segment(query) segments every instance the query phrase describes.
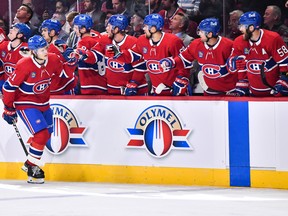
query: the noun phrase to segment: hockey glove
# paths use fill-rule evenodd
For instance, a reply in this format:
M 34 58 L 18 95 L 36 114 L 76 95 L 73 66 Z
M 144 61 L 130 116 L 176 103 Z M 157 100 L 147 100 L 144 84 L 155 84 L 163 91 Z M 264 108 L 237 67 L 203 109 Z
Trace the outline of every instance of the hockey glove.
M 78 63 L 79 59 L 77 54 L 76 54 L 72 48 L 67 48 L 62 54 L 65 59 L 67 62 L 69 66 L 74 66 Z
M 248 96 L 249 94 L 249 84 L 248 80 L 240 80 L 236 83 L 236 87 L 234 91 L 230 91 L 225 94 L 228 96 Z
M 275 87 L 274 85 L 275 90 L 273 89 L 271 90 L 271 94 L 272 94 L 277 97 L 282 96 L 288 96 L 288 77 L 284 75 L 281 75 L 280 79 L 276 82 Z
M 5 105 L 4 110 L 2 117 L 8 124 L 12 124 L 17 122 L 17 114 L 15 108 L 11 108 L 6 106 Z
M 227 62 L 228 70 L 233 73 L 233 72 L 237 72 L 239 70 L 245 70 L 246 68 L 246 63 L 245 59 L 246 57 L 242 55 L 238 56 L 236 56 L 228 58 Z
M 159 61 L 160 67 L 162 68 L 162 72 L 166 72 L 170 70 L 175 67 L 175 62 L 173 58 L 171 57 L 167 57 L 169 58 L 164 58 Z
M 124 95 L 128 96 L 132 96 L 137 95 L 137 91 L 138 91 L 137 89 L 138 85 L 135 81 L 131 80 L 130 82 L 126 84 L 126 86 L 124 90 Z
M 79 60 L 82 61 L 86 60 L 88 56 L 86 50 L 79 48 L 78 47 L 75 51 L 78 56 Z
M 56 40 L 55 40 L 54 44 L 60 52 L 62 52 L 66 49 L 67 45 L 66 45 L 65 41 L 61 40 L 62 39 L 58 39 Z
M 119 48 L 119 47 L 113 44 L 108 44 L 107 46 L 106 44 L 106 49 L 105 56 L 109 57 L 107 58 L 112 58 L 116 59 L 119 55 L 121 55 Z
M 27 57 L 31 56 L 31 53 L 29 48 L 24 46 L 22 46 L 21 48 L 20 46 L 19 52 L 23 57 Z
M 187 91 L 187 87 L 189 83 L 189 79 L 185 77 L 179 76 L 178 75 L 173 83 L 172 88 L 172 95 L 174 96 L 185 95 Z

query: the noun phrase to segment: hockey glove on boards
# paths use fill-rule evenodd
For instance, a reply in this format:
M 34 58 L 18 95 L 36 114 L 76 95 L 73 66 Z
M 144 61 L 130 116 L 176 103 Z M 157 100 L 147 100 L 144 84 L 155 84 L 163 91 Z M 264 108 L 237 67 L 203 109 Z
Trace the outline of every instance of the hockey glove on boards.
M 138 91 L 137 89 L 138 85 L 135 81 L 131 80 L 130 82 L 126 84 L 126 86 L 124 90 L 124 95 L 128 96 L 132 96 L 137 95 L 137 91 Z
M 185 95 L 187 92 L 187 87 L 189 84 L 189 79 L 185 77 L 179 76 L 178 75 L 173 83 L 172 88 L 172 95 L 174 96 Z
M 17 114 L 15 108 L 11 108 L 6 106 L 5 105 L 4 110 L 2 117 L 8 124 L 12 124 L 17 122 Z
M 271 90 L 271 94 L 272 94 L 277 97 L 282 96 L 288 96 L 288 77 L 285 75 L 281 75 L 280 79 L 278 80 L 274 86 L 275 90 L 273 89 Z
M 171 57 L 167 57 L 169 58 L 164 58 L 159 61 L 160 67 L 161 69 L 162 67 L 162 72 L 166 72 L 170 70 L 175 67 L 175 62 L 173 58 Z
M 236 87 L 234 91 L 230 91 L 225 95 L 232 96 L 248 96 L 249 94 L 249 84 L 248 80 L 243 79 L 245 80 L 240 80 L 236 83 Z
M 236 56 L 228 58 L 227 62 L 228 70 L 231 72 L 236 72 L 240 70 L 245 70 L 246 68 L 246 63 L 245 58 L 247 58 L 243 55 L 239 55 L 241 56 Z
M 65 59 L 66 60 L 68 65 L 70 66 L 74 66 L 78 63 L 79 59 L 77 55 L 72 48 L 70 48 L 70 47 L 66 49 L 62 54 Z

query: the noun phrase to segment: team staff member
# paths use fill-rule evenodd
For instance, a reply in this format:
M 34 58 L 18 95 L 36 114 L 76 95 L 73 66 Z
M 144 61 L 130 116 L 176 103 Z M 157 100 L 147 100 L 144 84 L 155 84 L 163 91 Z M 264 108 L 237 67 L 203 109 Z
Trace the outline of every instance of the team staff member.
M 256 96 L 271 96 L 271 94 L 275 96 L 288 96 L 288 50 L 286 45 L 281 37 L 278 33 L 263 29 L 260 29 L 261 21 L 262 20 L 260 14 L 255 11 L 245 12 L 240 18 L 239 21 L 240 26 L 239 27 L 243 35 L 239 36 L 234 40 L 231 55 L 228 62 L 228 66 L 231 73 L 238 73 L 238 81 L 236 85 L 236 90 L 229 95 L 243 96 L 247 95 Z M 264 67 L 263 69 L 266 76 L 267 85 L 261 78 L 261 69 L 263 63 Z M 274 89 L 271 91 L 271 86 Z
M 3 98 L 4 106 L 3 119 L 9 124 L 17 123 L 17 116 L 18 114 L 30 132 L 33 136 L 29 149 L 27 159 L 22 169 L 26 171 L 27 169 L 28 183 L 44 183 L 44 172 L 40 167 L 42 164 L 40 160 L 42 156 L 44 148 L 53 131 L 53 113 L 49 103 L 50 97 L 50 84 L 52 76 L 61 76 L 63 73 L 63 66 L 57 55 L 53 53 L 48 53 L 47 43 L 45 39 L 39 35 L 35 35 L 28 40 L 28 48 L 32 51 L 32 55 L 29 57 L 25 57 L 18 61 L 14 72 L 10 76 L 4 84 L 3 89 Z

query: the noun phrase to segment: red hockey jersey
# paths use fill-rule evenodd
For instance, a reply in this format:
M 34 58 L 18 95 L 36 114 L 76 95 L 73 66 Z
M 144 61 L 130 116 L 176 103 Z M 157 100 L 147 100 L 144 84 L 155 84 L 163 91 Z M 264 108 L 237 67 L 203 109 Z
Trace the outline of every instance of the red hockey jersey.
M 223 37 L 219 36 L 218 42 L 213 46 L 208 46 L 208 44 L 202 42 L 200 38 L 194 40 L 190 44 L 175 60 L 176 64 L 176 67 L 181 67 L 190 68 L 194 60 L 197 60 L 200 66 L 200 70 L 204 73 L 204 79 L 208 87 L 215 90 L 214 95 L 216 92 L 223 93 L 234 89 L 237 81 L 237 74 L 233 73 L 229 73 L 227 69 L 226 64 L 227 59 L 230 55 L 233 43 L 230 39 Z
M 260 29 L 261 34 L 259 40 L 255 42 L 249 41 L 245 41 L 242 35 L 238 37 L 234 40 L 231 56 L 238 56 L 242 55 L 246 56 L 246 70 L 238 71 L 238 79 L 248 79 L 251 93 L 255 96 L 271 96 L 270 91 L 272 90 L 263 84 L 260 74 L 260 67 L 264 61 L 265 65 L 264 69 L 266 76 L 267 82 L 273 87 L 280 76 L 280 72 L 288 72 L 288 49 L 280 35 L 274 32 L 268 30 Z
M 56 54 L 48 53 L 48 58 L 43 65 L 39 65 L 34 59 L 33 57 L 25 57 L 19 60 L 14 71 L 10 76 L 5 83 L 3 87 L 3 101 L 6 106 L 10 107 L 14 107 L 14 106 L 18 109 L 35 108 L 44 111 L 50 107 L 49 103 L 50 95 L 50 85 L 52 76 L 63 76 L 63 65 L 62 63 Z

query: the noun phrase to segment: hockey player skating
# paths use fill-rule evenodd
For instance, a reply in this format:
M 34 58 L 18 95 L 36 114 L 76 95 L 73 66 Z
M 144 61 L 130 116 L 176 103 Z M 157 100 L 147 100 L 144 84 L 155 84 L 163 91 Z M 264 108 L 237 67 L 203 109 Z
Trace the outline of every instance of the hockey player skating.
M 47 48 L 47 43 L 45 39 L 39 35 L 35 35 L 28 40 L 28 48 L 32 51 L 32 56 L 23 58 L 19 60 L 14 71 L 3 85 L 3 98 L 4 106 L 3 119 L 9 124 L 17 123 L 17 116 L 18 114 L 30 132 L 33 136 L 30 145 L 26 162 L 24 163 L 23 170 L 27 171 L 28 179 L 28 183 L 44 183 L 44 171 L 39 167 L 44 164 L 40 160 L 42 156 L 44 148 L 53 131 L 53 113 L 49 103 L 50 97 L 50 84 L 52 76 L 61 76 L 63 73 L 63 66 L 57 55 L 52 53 L 48 53 Z
M 234 90 L 237 79 L 237 75 L 234 73 L 229 73 L 226 66 L 226 61 L 230 55 L 233 42 L 229 39 L 221 36 L 219 36 L 220 26 L 219 20 L 215 18 L 208 18 L 203 20 L 199 23 L 198 30 L 198 34 L 200 38 L 196 39 L 190 43 L 190 45 L 174 59 L 170 58 L 165 58 L 159 61 L 164 70 L 169 70 L 176 67 L 179 68 L 191 68 L 194 60 L 198 61 L 200 67 L 200 71 L 198 75 L 199 82 L 204 91 L 204 95 L 211 95 L 226 94 L 226 93 Z
M 145 34 L 140 36 L 137 41 L 137 42 L 131 49 L 125 50 L 118 56 L 117 61 L 127 63 L 137 61 L 142 58 L 146 63 L 147 70 L 152 84 L 152 90 L 154 95 L 172 95 L 176 96 L 181 95 L 186 95 L 189 82 L 189 69 L 180 69 L 174 68 L 168 71 L 164 71 L 160 66 L 159 62 L 162 58 L 171 57 L 175 57 L 179 54 L 181 49 L 184 49 L 184 45 L 181 39 L 176 36 L 176 35 L 168 33 L 164 33 L 162 30 L 164 23 L 163 18 L 158 14 L 150 14 L 145 17 L 143 31 L 144 29 Z M 131 88 L 135 89 L 135 85 L 131 85 L 128 82 L 127 89 Z
M 236 85 L 236 90 L 229 95 L 240 96 L 272 96 L 270 95 L 279 96 L 288 96 L 288 49 L 280 35 L 274 32 L 260 28 L 262 18 L 256 11 L 251 11 L 243 14 L 239 20 L 239 28 L 243 35 L 239 36 L 234 40 L 231 55 L 228 62 L 229 69 L 231 73 L 237 73 L 238 77 L 238 81 Z
M 0 90 L 2 90 L 2 87 L 4 83 L 12 73 L 15 69 L 16 63 L 23 57 L 25 50 L 25 46 L 27 49 L 27 42 L 30 36 L 31 32 L 29 27 L 25 24 L 21 23 L 16 23 L 18 24 L 13 25 L 10 30 L 8 36 L 9 40 L 5 40 L 1 43 L 0 44 L 0 64 L 3 68 L 4 69 L 0 71 Z

